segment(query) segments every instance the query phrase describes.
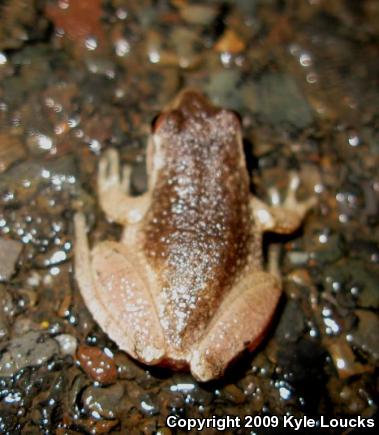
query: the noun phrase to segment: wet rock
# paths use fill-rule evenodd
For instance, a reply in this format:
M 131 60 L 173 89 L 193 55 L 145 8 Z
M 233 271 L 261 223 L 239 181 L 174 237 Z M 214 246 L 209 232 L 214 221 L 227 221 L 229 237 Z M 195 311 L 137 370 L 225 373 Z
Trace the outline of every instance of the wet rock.
M 180 14 L 183 19 L 187 22 L 191 24 L 205 25 L 209 25 L 215 18 L 218 12 L 216 5 L 194 4 L 186 3 L 182 3 L 178 2 L 178 5 L 180 5 Z
M 349 245 L 348 249 L 351 257 L 362 259 L 366 262 L 374 263 L 379 264 L 379 244 L 375 241 L 365 240 L 359 239 L 357 240 L 353 240 Z
M 147 415 L 154 415 L 159 413 L 159 408 L 150 394 L 144 394 L 140 397 L 139 402 L 139 407 L 142 412 Z
M 323 368 L 325 356 L 325 351 L 317 341 L 302 338 L 295 343 L 285 343 L 278 349 L 278 363 L 282 368 L 285 373 L 290 373 L 291 383 L 294 387 L 298 395 L 304 397 L 304 409 L 312 409 L 314 405 L 318 403 L 321 395 L 324 394 L 324 380 L 325 374 Z
M 300 251 L 291 251 L 287 253 L 286 254 L 286 258 L 289 262 L 291 264 L 295 266 L 301 266 L 306 265 L 309 259 L 309 254 L 308 252 Z
M 15 162 L 24 158 L 25 158 L 26 154 L 25 150 L 21 142 L 17 136 L 5 133 L 0 133 L 0 173 L 4 171 Z
M 346 179 L 336 194 L 336 198 L 340 215 L 350 220 L 362 216 L 365 205 L 364 194 L 363 189 L 356 182 L 352 182 Z
M 181 373 L 173 376 L 170 381 L 170 392 L 174 394 L 169 398 L 170 406 L 174 408 L 179 407 L 180 401 L 180 397 L 179 395 L 187 401 L 190 400 L 194 403 L 197 403 L 202 405 L 206 405 L 211 403 L 213 396 L 213 394 L 200 386 L 192 377 L 187 374 Z
M 146 166 L 146 162 L 142 162 L 137 164 L 133 167 L 133 169 L 131 177 L 131 183 L 132 187 L 135 191 L 137 194 L 141 194 L 147 190 L 147 181 Z
M 26 140 L 26 144 L 31 154 L 35 156 L 47 154 L 56 148 L 55 140 L 53 136 L 48 132 L 44 129 L 43 131 L 39 130 L 40 131 L 33 130 L 28 133 Z
M 156 433 L 156 429 L 157 423 L 155 418 L 153 417 L 149 418 L 145 418 L 139 426 L 138 428 L 141 434 L 144 435 L 149 435 L 153 433 Z
M 356 330 L 351 333 L 349 337 L 350 341 L 358 348 L 369 355 L 374 361 L 379 362 L 379 320 L 378 315 L 373 312 L 369 311 L 362 310 L 358 310 L 354 313 L 358 316 L 359 322 Z
M 81 395 L 85 388 L 88 386 L 89 382 L 88 377 L 81 373 L 73 378 L 69 386 L 67 397 L 67 402 L 70 409 L 73 413 L 78 413 L 80 409 L 80 401 Z
M 278 326 L 275 333 L 276 337 L 279 342 L 283 341 L 295 342 L 299 338 L 300 338 L 304 329 L 305 323 L 304 315 L 300 305 L 296 300 L 289 300 L 286 304 Z
M 5 434 L 10 434 L 17 433 L 19 432 L 20 426 L 18 422 L 17 416 L 10 412 L 4 409 L 0 409 L 0 433 Z
M 0 286 L 0 339 L 2 339 L 8 335 L 8 330 L 9 324 L 14 315 L 16 311 L 16 307 L 9 292 L 8 292 L 4 286 Z
M 308 250 L 312 251 L 310 254 L 310 258 L 316 261 L 321 264 L 332 263 L 336 261 L 342 257 L 344 250 L 344 241 L 343 236 L 339 233 L 328 231 L 326 228 L 325 231 L 322 230 L 317 233 L 312 247 L 308 241 Z
M 9 280 L 15 271 L 15 266 L 22 249 L 22 243 L 9 239 L 1 237 L 0 240 L 0 282 Z
M 342 389 L 338 388 L 335 391 L 339 393 L 338 399 L 347 407 L 349 413 L 357 415 L 362 413 L 365 407 L 365 403 L 362 397 L 360 397 L 358 393 L 362 391 L 358 386 L 353 384 L 345 385 Z
M 178 65 L 182 68 L 191 68 L 196 66 L 200 63 L 202 59 L 201 54 L 199 51 L 198 47 L 202 45 L 202 41 L 199 37 L 198 33 L 184 27 L 175 27 L 172 33 L 172 40 L 174 45 L 174 49 L 176 54 L 178 58 Z
M 57 29 L 63 29 L 68 38 L 72 41 L 79 43 L 88 48 L 94 50 L 90 47 L 96 47 L 104 38 L 104 33 L 101 21 L 102 10 L 100 0 L 83 0 L 79 2 L 71 2 L 67 3 L 67 7 L 63 8 L 57 5 L 52 4 L 48 4 L 46 8 L 46 14 L 53 22 Z M 93 39 L 92 46 L 91 45 L 91 38 Z
M 225 398 L 231 401 L 236 404 L 241 404 L 245 402 L 246 401 L 246 397 L 243 392 L 243 391 L 239 389 L 236 385 L 232 384 L 228 384 L 223 390 L 223 391 Z
M 379 276 L 378 271 L 374 268 L 362 261 L 348 259 L 329 265 L 324 268 L 324 286 L 332 292 L 337 293 L 341 293 L 341 301 L 346 305 L 350 305 L 354 304 L 362 308 L 379 308 L 379 287 L 378 289 Z
M 17 66 L 18 74 L 9 77 L 5 80 L 4 99 L 10 107 L 21 106 L 22 116 L 24 122 L 22 132 L 30 126 L 31 128 L 40 126 L 45 127 L 50 125 L 40 101 L 35 94 L 42 90 L 46 85 L 48 77 L 51 72 L 50 62 L 55 58 L 54 51 L 44 44 L 27 45 L 20 50 L 15 52 L 11 59 L 13 65 Z M 31 86 L 33 89 L 33 95 L 29 94 Z M 28 101 L 25 101 L 25 95 L 28 95 Z M 49 56 L 48 60 L 45 59 Z
M 8 377 L 12 376 L 21 369 L 31 366 L 40 366 L 46 362 L 55 354 L 59 353 L 59 346 L 54 340 L 39 332 L 35 331 L 30 331 L 20 337 L 17 337 L 11 340 L 2 356 L 0 360 L 0 376 Z
M 110 433 L 112 429 L 116 427 L 119 423 L 120 422 L 117 419 L 113 420 L 102 420 L 98 421 L 94 424 L 92 419 L 91 422 L 90 427 L 90 431 L 91 433 L 100 434 L 106 434 Z
M 76 351 L 77 347 L 77 339 L 73 336 L 69 334 L 61 334 L 57 336 L 56 335 L 55 340 L 59 343 L 61 352 L 64 355 L 74 355 Z
M 15 335 L 20 336 L 25 334 L 32 330 L 36 331 L 40 329 L 38 324 L 32 319 L 28 316 L 17 316 L 13 324 L 12 330 Z
M 131 380 L 145 376 L 145 370 L 124 353 L 122 352 L 117 352 L 114 358 L 115 364 L 117 365 L 118 373 L 118 378 L 123 379 Z
M 1 312 L 0 315 L 0 340 L 7 336 L 8 334 L 8 323 L 6 318 Z
M 124 394 L 124 388 L 122 384 L 118 383 L 117 384 L 103 388 L 91 386 L 87 387 L 83 394 L 82 401 L 83 399 L 84 408 L 95 417 L 102 417 L 108 419 L 114 419 L 118 414 L 120 407 L 121 400 Z
M 36 0 L 25 1 L 23 0 L 18 0 L 14 1 L 6 0 L 0 4 L 1 25 L 0 28 L 0 49 L 15 49 L 21 47 L 27 40 L 31 40 L 41 38 L 47 28 L 47 22 L 42 13 L 41 8 L 41 4 Z
M 117 370 L 116 365 L 113 359 L 108 356 L 98 348 L 96 347 L 84 345 L 80 345 L 77 351 L 77 357 L 83 369 L 87 374 L 90 378 L 103 384 L 109 384 L 115 382 L 117 378 Z
M 268 121 L 276 125 L 285 124 L 289 124 L 297 128 L 302 129 L 311 124 L 313 120 L 313 116 L 312 111 L 301 91 L 293 78 L 288 75 L 277 73 L 264 74 L 256 86 L 257 104 L 257 109 Z
M 66 188 L 71 188 L 75 184 L 77 172 L 75 161 L 73 156 L 63 156 L 54 160 L 47 161 L 35 160 L 31 160 L 14 165 L 7 171 L 0 175 L 0 192 L 7 193 L 0 198 L 0 204 L 9 205 L 30 200 L 35 194 L 40 187 L 51 185 L 57 189 Z M 44 198 L 37 198 L 41 200 Z
M 336 369 L 339 377 L 343 379 L 348 378 L 355 375 L 370 371 L 370 368 L 361 364 L 356 361 L 355 356 L 350 347 L 343 337 L 339 337 L 331 340 L 326 340 L 326 345 L 327 349 L 330 354 Z
M 241 52 L 245 49 L 245 43 L 242 38 L 238 36 L 234 30 L 227 29 L 217 42 L 214 47 L 217 52 L 224 53 L 237 54 Z
M 239 111 L 243 105 L 243 96 L 238 88 L 238 84 L 241 78 L 241 71 L 234 69 L 225 69 L 214 72 L 210 78 L 210 82 L 203 87 L 205 91 L 215 103 L 221 106 L 230 108 Z
M 26 307 L 31 308 L 35 307 L 38 301 L 38 296 L 37 292 L 33 289 L 27 288 L 22 288 L 18 290 L 18 294 L 19 294 L 21 298 L 19 301 L 19 305 L 23 306 L 21 307 Z
M 158 63 L 162 66 L 178 66 L 182 68 L 192 68 L 198 65 L 202 59 L 202 52 L 199 52 L 198 47 L 202 45 L 202 41 L 199 37 L 198 33 L 183 26 L 177 26 L 172 31 L 169 39 L 171 43 L 167 44 L 167 35 L 165 37 L 153 30 L 149 31 L 146 40 L 146 53 L 151 63 Z

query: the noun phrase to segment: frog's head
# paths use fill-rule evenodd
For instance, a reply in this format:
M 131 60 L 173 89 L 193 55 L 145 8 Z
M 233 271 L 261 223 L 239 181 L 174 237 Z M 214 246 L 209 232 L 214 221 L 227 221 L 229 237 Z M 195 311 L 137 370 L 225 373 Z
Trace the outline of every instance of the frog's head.
M 229 113 L 231 117 L 233 117 L 240 122 L 240 116 L 235 112 L 223 109 L 217 106 L 212 104 L 210 100 L 202 93 L 194 89 L 185 89 L 178 94 L 169 104 L 167 104 L 163 111 L 153 119 L 152 125 L 153 133 L 157 133 L 162 129 L 169 127 L 172 129 L 174 127 L 178 130 L 185 128 L 186 124 L 195 121 L 201 124 L 201 121 L 213 119 L 219 114 Z
M 179 93 L 177 97 L 167 105 L 161 114 L 154 118 L 152 125 L 152 131 L 147 152 L 147 171 L 153 182 L 158 171 L 166 165 L 169 160 L 177 162 L 183 159 L 200 158 L 206 148 L 208 149 L 216 143 L 221 147 L 236 143 L 241 137 L 241 124 L 239 116 L 233 111 L 224 109 L 212 104 L 210 100 L 203 94 L 196 90 L 186 89 Z

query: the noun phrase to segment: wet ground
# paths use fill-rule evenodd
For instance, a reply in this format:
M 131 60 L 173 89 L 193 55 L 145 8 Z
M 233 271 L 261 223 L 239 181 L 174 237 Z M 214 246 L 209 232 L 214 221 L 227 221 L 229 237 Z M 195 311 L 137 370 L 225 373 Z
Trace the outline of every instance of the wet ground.
M 92 433 L 170 434 L 176 432 L 165 425 L 167 415 L 190 417 L 269 415 L 372 417 L 378 412 L 377 371 L 379 356 L 379 251 L 378 247 L 379 175 L 378 61 L 379 9 L 378 1 L 252 0 L 193 2 L 182 0 L 88 0 L 74 1 L 7 0 L 0 2 L 0 428 L 0 433 L 61 434 Z M 267 200 L 270 186 L 285 190 L 290 169 L 298 170 L 302 178 L 301 198 L 315 192 L 320 200 L 300 231 L 292 237 L 275 239 L 283 242 L 282 268 L 285 292 L 270 333 L 257 351 L 234 364 L 221 381 L 200 385 L 188 374 L 156 369 L 149 370 L 128 358 L 95 324 L 84 305 L 73 277 L 73 212 L 84 211 L 91 228 L 91 242 L 118 237 L 121 229 L 106 222 L 96 198 L 96 171 L 99 155 L 110 146 L 119 149 L 123 161 L 133 164 L 133 188 L 136 194 L 146 189 L 145 148 L 152 118 L 181 88 L 188 86 L 200 88 L 215 102 L 238 111 L 243 120 L 246 151 L 257 194 Z M 345 428 L 325 429 L 322 433 L 354 433 Z M 271 431 L 257 427 L 252 433 L 263 434 Z

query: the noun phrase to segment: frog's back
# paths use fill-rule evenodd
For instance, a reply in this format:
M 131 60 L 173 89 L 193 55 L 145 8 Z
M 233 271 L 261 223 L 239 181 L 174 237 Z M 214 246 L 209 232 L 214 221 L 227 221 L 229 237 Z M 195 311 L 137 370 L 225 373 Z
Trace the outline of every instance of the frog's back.
M 159 278 L 160 293 L 159 304 L 161 323 L 174 347 L 183 347 L 185 338 L 194 339 L 197 331 L 202 331 L 208 321 L 246 263 L 251 225 L 248 208 L 249 196 L 249 184 L 241 143 L 239 121 L 233 113 L 213 107 L 204 97 L 196 93 L 185 93 L 178 107 L 165 115 L 157 131 L 164 163 L 158 173 L 152 195 L 151 206 L 146 216 L 143 227 L 145 254 Z

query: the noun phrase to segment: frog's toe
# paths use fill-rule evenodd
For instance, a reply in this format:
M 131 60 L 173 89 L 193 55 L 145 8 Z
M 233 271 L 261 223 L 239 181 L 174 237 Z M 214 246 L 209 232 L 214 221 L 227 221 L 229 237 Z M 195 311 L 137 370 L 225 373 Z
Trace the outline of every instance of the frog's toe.
M 218 378 L 222 375 L 225 368 L 220 364 L 218 364 L 216 359 L 212 360 L 209 356 L 204 355 L 199 351 L 197 350 L 193 352 L 190 365 L 192 374 L 198 381 L 205 382 Z
M 317 198 L 314 196 L 312 196 L 307 199 L 303 201 L 297 201 L 296 193 L 299 188 L 301 180 L 297 172 L 292 171 L 289 175 L 289 182 L 286 196 L 285 200 L 283 204 L 284 208 L 296 211 L 303 217 L 317 202 Z
M 144 362 L 149 365 L 151 364 L 155 364 L 161 361 L 165 355 L 165 351 L 164 348 L 160 348 L 150 343 L 146 343 L 143 341 L 140 342 L 135 345 L 135 351 L 138 359 Z
M 108 189 L 111 187 L 116 186 L 120 184 L 120 170 L 119 159 L 117 151 L 112 148 L 104 153 L 99 162 L 98 179 L 98 183 L 100 191 Z

